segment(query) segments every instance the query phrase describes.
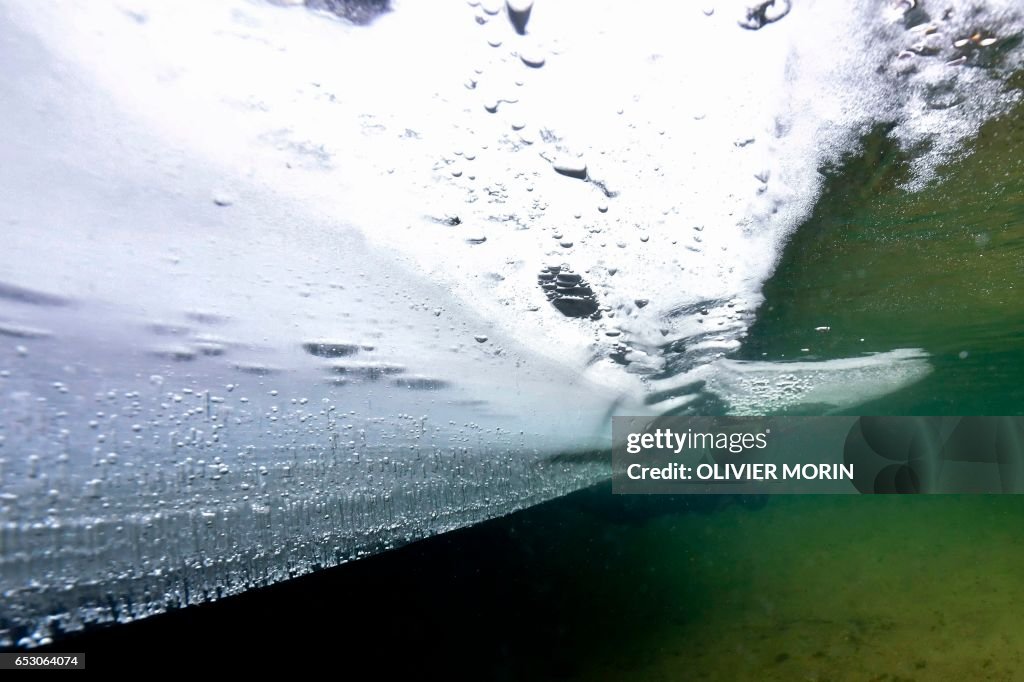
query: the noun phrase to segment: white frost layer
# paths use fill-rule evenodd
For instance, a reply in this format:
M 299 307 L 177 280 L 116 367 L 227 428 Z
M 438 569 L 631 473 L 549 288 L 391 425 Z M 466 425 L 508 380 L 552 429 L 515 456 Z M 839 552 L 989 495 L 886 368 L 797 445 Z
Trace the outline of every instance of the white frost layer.
M 737 25 L 747 15 L 742 1 L 714 4 L 667 2 L 632 9 L 614 1 L 536 2 L 524 35 L 517 35 L 499 2 L 493 8 L 465 2 L 401 2 L 369 27 L 357 27 L 300 9 L 240 0 L 166 3 L 155 0 L 34 4 L 10 10 L 15 20 L 42 34 L 48 45 L 170 143 L 204 156 L 224 173 L 222 191 L 250 183 L 297 199 L 323 216 L 355 225 L 371 242 L 398 254 L 527 346 L 576 368 L 584 367 L 602 382 L 633 393 L 655 390 L 605 358 L 615 343 L 630 347 L 639 368 L 657 367 L 662 343 L 711 333 L 723 350 L 743 333 L 787 235 L 807 215 L 820 187 L 822 165 L 836 162 L 874 123 L 895 123 L 894 136 L 909 147 L 922 147 L 916 183 L 925 181 L 990 115 L 1003 111 L 1013 98 L 999 80 L 1020 63 L 1020 49 L 1004 50 L 1021 29 L 1020 13 L 1012 2 L 951 2 L 930 16 L 914 2 L 876 3 L 799 2 L 783 19 L 752 32 Z M 607 312 L 600 322 L 567 320 L 547 303 L 534 278 L 540 266 L 564 262 L 585 275 Z M 586 167 L 588 183 L 556 173 L 557 163 Z M 665 314 L 706 302 L 710 317 Z M 458 216 L 457 227 L 428 219 Z
M 918 349 L 899 349 L 890 352 L 873 354 L 862 357 L 813 362 L 748 362 L 723 360 L 711 366 L 694 371 L 689 378 L 707 377 L 706 390 L 728 398 L 732 413 L 743 415 L 779 413 L 801 407 L 819 413 L 863 403 L 895 391 L 922 379 L 930 370 L 927 354 Z

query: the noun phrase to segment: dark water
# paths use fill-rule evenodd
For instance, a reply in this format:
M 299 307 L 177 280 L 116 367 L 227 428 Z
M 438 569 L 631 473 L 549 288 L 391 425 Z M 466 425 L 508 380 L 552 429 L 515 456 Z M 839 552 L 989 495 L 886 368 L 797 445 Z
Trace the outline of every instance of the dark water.
M 56 650 L 87 650 L 91 669 L 119 668 L 127 658 L 168 668 L 197 668 L 199 655 L 228 668 L 264 659 L 276 665 L 347 671 L 368 668 L 375 674 L 457 679 L 846 680 L 1024 680 L 1024 632 L 1019 623 L 1024 599 L 1024 498 L 1013 496 L 694 498 L 614 498 L 605 485 L 494 521 L 249 594 L 59 641 Z M 969 153 L 943 170 L 939 181 L 918 194 L 904 191 L 908 158 L 888 143 L 883 128 L 866 138 L 864 152 L 834 172 L 815 214 L 794 238 L 766 291 L 767 301 L 742 353 L 752 359 L 835 358 L 913 346 L 929 352 L 934 370 L 928 379 L 855 411 L 862 414 L 1024 414 L 1024 118 L 1018 113 L 987 125 Z
M 161 668 L 196 668 L 199 655 L 226 669 L 255 662 L 304 668 L 327 660 L 338 669 L 456 679 L 869 680 L 1017 679 L 1024 668 L 1024 631 L 1018 625 L 1024 593 L 1018 570 L 1024 563 L 1024 499 L 1017 497 L 777 497 L 767 500 L 714 497 L 616 497 L 601 486 L 507 517 L 266 589 L 64 641 L 58 650 L 88 650 L 90 669 L 121 668 L 128 661 L 160 660 Z

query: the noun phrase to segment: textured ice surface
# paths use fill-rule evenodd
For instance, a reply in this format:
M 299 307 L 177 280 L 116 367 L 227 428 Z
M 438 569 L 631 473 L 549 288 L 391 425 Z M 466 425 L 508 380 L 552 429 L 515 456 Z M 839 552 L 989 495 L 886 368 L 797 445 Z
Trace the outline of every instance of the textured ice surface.
M 723 1 L 711 13 L 692 3 L 667 2 L 636 8 L 610 1 L 513 3 L 512 18 L 501 3 L 403 2 L 371 21 L 376 2 L 360 2 L 360 13 L 310 12 L 287 1 L 0 3 L 0 155 L 0 592 L 0 642 L 41 643 L 56 630 L 135 617 L 248 589 L 522 507 L 595 481 L 606 473 L 597 460 L 552 456 L 604 446 L 611 413 L 719 408 L 742 412 L 853 404 L 913 381 L 928 369 L 920 354 L 902 351 L 834 363 L 741 364 L 722 357 L 740 344 L 786 236 L 808 214 L 820 186 L 820 172 L 880 121 L 917 156 L 916 183 L 927 182 L 939 162 L 958 153 L 984 120 L 1012 103 L 1003 78 L 1020 66 L 1020 19 L 1013 3 L 786 3 L 760 9 Z M 309 4 L 335 11 L 342 1 Z

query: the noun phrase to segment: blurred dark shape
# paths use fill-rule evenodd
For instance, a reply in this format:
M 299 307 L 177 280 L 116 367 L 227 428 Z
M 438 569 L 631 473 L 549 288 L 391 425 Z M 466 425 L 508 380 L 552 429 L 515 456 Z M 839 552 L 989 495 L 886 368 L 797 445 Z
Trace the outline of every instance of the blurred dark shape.
M 382 14 L 391 11 L 390 0 L 304 0 L 303 4 L 310 9 L 329 12 L 356 25 L 367 25 Z M 271 0 L 279 4 L 284 4 L 277 0 Z

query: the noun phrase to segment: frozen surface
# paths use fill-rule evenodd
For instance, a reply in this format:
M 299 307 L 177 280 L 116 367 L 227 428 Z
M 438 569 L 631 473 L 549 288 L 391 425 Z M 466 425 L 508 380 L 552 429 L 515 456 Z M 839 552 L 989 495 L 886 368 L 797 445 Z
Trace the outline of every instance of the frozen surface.
M 928 182 L 940 164 L 962 153 L 982 122 L 1014 102 L 1004 78 L 1020 67 L 1020 17 L 1014 3 L 839 3 L 783 1 L 750 13 L 744 3 L 652 3 L 641 10 L 614 1 L 549 1 L 510 14 L 502 3 L 404 2 L 362 26 L 285 2 L 121 0 L 114 2 L 0 2 L 0 155 L 0 592 L 0 643 L 39 644 L 58 630 L 137 617 L 262 585 L 558 496 L 606 475 L 599 457 L 559 457 L 606 447 L 610 414 L 717 409 L 754 413 L 799 406 L 846 407 L 898 388 L 928 372 L 927 358 L 909 349 L 829 363 L 738 363 L 722 356 L 739 346 L 786 238 L 814 206 L 824 168 L 852 150 L 863 133 L 881 122 L 917 157 L 915 185 Z

